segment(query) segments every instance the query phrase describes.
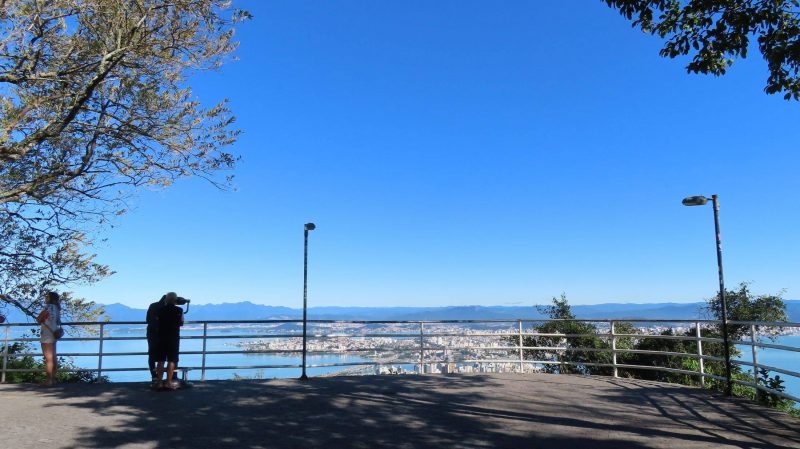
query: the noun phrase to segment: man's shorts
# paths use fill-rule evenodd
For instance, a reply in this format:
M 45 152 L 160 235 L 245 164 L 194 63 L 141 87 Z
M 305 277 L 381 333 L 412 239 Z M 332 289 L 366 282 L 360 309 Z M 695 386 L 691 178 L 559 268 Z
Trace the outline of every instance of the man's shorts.
M 179 353 L 179 338 L 173 338 L 175 339 L 160 340 L 159 344 L 157 361 L 164 362 L 164 361 L 178 363 Z

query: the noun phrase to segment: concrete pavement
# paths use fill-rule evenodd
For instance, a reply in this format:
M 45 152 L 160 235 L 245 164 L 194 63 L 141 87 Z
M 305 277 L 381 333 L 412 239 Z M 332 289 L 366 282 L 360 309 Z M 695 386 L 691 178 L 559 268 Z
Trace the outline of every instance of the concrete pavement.
M 651 382 L 608 378 L 559 375 L 497 375 L 374 376 L 314 378 L 307 382 L 292 380 L 250 381 L 216 381 L 173 392 L 150 392 L 145 384 L 75 384 L 46 388 L 33 385 L 0 385 L 0 447 L 5 448 L 340 448 L 508 448 L 631 449 L 658 448 L 681 449 L 710 448 L 800 448 L 800 420 L 746 401 L 718 398 L 701 389 Z

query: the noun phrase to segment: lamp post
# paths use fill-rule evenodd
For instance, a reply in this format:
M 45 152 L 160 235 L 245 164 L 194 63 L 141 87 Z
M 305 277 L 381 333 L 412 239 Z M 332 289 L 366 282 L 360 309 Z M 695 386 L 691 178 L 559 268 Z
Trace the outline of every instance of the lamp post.
M 300 380 L 308 380 L 308 377 L 306 373 L 307 338 L 307 283 L 308 239 L 308 235 L 309 231 L 315 230 L 316 227 L 314 223 L 306 223 L 304 226 L 304 269 L 303 302 L 303 336 L 302 359 L 302 372 Z
M 724 349 L 725 363 L 726 385 L 725 395 L 731 396 L 732 392 L 731 371 L 731 367 L 727 319 L 727 303 L 725 295 L 723 272 L 722 258 L 721 239 L 719 221 L 719 208 L 718 197 L 715 193 L 711 198 L 707 198 L 703 196 L 695 196 L 684 198 L 682 204 L 686 206 L 699 206 L 707 204 L 709 199 L 712 201 L 713 208 L 716 238 L 716 244 L 719 284 L 719 295 L 722 311 L 722 330 Z

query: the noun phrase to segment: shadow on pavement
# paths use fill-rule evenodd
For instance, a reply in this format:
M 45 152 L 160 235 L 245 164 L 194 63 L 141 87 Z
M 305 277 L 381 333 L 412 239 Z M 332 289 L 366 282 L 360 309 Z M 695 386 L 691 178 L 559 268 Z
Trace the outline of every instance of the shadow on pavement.
M 65 421 L 73 420 L 70 446 L 88 448 L 139 447 L 168 448 L 228 447 L 301 448 L 329 447 L 376 448 L 592 448 L 637 449 L 648 448 L 743 447 L 751 448 L 800 447 L 800 435 L 792 418 L 748 403 L 724 400 L 694 388 L 607 378 L 551 375 L 509 376 L 384 376 L 317 378 L 304 382 L 289 380 L 267 381 L 221 381 L 198 384 L 195 388 L 170 392 L 150 392 L 144 384 L 67 385 L 45 390 L 35 386 L 12 386 L 42 398 L 41 408 L 68 409 Z

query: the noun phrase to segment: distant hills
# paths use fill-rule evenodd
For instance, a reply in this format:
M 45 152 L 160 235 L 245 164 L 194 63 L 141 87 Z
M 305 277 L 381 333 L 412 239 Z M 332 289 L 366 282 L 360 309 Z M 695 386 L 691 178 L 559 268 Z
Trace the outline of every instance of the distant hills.
M 494 306 L 454 306 L 450 307 L 313 307 L 308 310 L 308 319 L 367 320 L 481 320 L 504 319 L 540 319 L 545 317 L 533 306 L 520 307 Z M 612 303 L 591 305 L 575 305 L 571 308 L 578 318 L 587 319 L 697 319 L 706 318 L 703 310 L 705 302 L 694 303 L 663 303 L 641 304 Z M 192 305 L 187 320 L 248 320 L 271 319 L 302 319 L 302 309 L 255 304 L 247 301 L 232 303 Z M 106 313 L 112 321 L 144 321 L 147 310 L 133 308 L 118 303 L 105 306 Z M 785 300 L 790 321 L 796 322 L 800 321 L 800 300 Z M 11 312 L 8 318 L 10 322 L 26 322 L 31 321 L 20 313 Z
M 480 320 L 503 319 L 540 319 L 545 317 L 534 306 L 520 307 L 494 306 L 454 306 L 450 307 L 313 307 L 308 310 L 308 319 L 377 320 Z M 571 308 L 578 318 L 587 319 L 628 319 L 632 318 L 653 319 L 695 319 L 706 318 L 703 310 L 705 302 L 694 303 L 670 303 L 632 304 L 614 303 L 591 305 L 575 305 Z M 233 303 L 192 305 L 187 319 L 196 320 L 246 320 L 269 319 L 302 319 L 302 309 L 261 305 L 245 301 Z M 146 310 L 131 308 L 121 304 L 111 304 L 106 306 L 106 313 L 114 321 L 141 321 L 145 319 Z M 800 321 L 800 300 L 786 300 L 790 321 Z

